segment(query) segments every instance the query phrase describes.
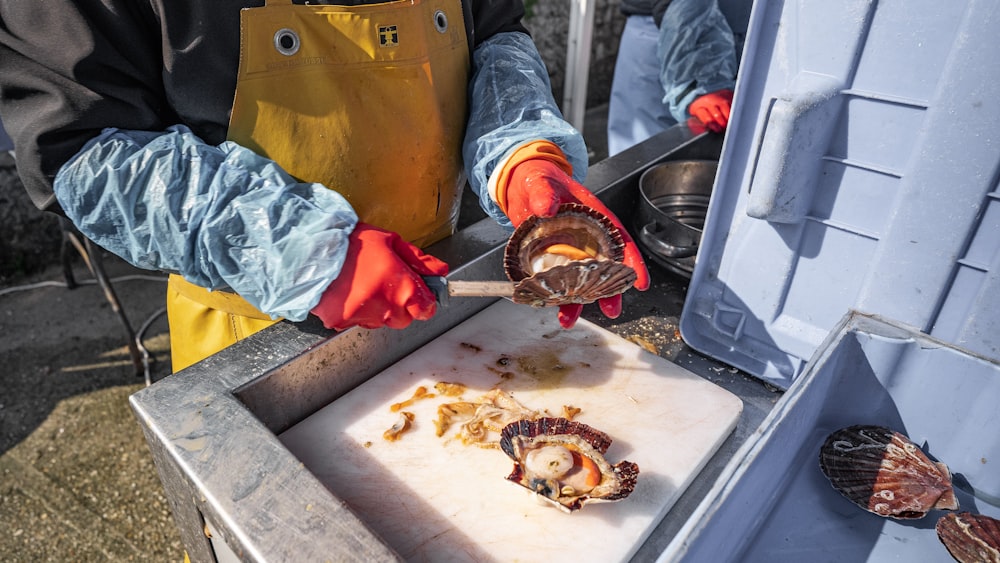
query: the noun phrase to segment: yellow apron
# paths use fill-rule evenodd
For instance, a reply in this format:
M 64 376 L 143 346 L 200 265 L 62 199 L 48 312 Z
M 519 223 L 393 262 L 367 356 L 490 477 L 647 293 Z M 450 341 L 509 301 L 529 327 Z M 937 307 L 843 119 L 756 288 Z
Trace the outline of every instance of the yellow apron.
M 363 221 L 397 233 L 421 247 L 454 233 L 464 185 L 460 149 L 465 126 L 469 55 L 460 0 L 409 0 L 357 6 L 292 5 L 290 0 L 267 0 L 265 7 L 241 10 L 241 58 L 228 138 L 270 158 L 299 180 L 324 184 L 346 197 Z M 168 283 L 168 314 L 171 330 L 172 365 L 176 372 L 275 322 L 233 294 L 196 287 L 176 275 Z

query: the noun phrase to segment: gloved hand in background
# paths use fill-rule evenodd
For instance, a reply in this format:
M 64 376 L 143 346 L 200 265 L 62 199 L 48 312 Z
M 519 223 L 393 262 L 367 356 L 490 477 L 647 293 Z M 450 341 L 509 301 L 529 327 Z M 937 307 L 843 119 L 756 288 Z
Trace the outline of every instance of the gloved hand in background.
M 733 96 L 733 91 L 729 89 L 724 89 L 702 95 L 690 103 L 688 110 L 691 115 L 697 118 L 710 130 L 717 133 L 724 132 L 728 124 Z
M 590 191 L 571 177 L 572 169 L 559 147 L 547 141 L 537 141 L 519 149 L 508 162 L 497 184 L 497 201 L 515 227 L 533 215 L 544 217 L 554 216 L 562 203 L 581 203 L 607 216 L 619 229 L 625 242 L 625 254 L 624 263 L 635 270 L 637 278 L 633 287 L 644 292 L 649 286 L 649 275 L 638 248 L 619 219 Z M 559 306 L 559 323 L 565 328 L 571 328 L 580 316 L 583 306 L 578 303 Z M 617 318 L 621 312 L 621 294 L 598 301 L 602 311 L 608 318 Z
M 326 328 L 341 330 L 354 326 L 369 328 L 388 327 L 398 329 L 406 328 L 413 320 L 426 320 L 432 317 L 436 310 L 435 296 L 422 280 L 421 276 L 443 276 L 448 274 L 448 265 L 404 240 L 396 233 L 387 231 L 359 222 L 349 237 L 348 253 L 339 275 L 325 290 L 319 302 L 311 312 L 320 318 Z

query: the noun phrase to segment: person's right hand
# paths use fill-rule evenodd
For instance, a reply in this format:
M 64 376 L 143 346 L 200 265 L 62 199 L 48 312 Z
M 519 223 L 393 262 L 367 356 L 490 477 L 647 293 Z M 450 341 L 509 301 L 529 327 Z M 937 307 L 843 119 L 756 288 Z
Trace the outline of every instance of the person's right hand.
M 699 120 L 710 130 L 717 133 L 723 132 L 728 124 L 733 96 L 733 91 L 729 89 L 724 89 L 702 95 L 690 103 L 688 107 L 688 112 Z
M 327 288 L 312 313 L 320 318 L 326 328 L 341 330 L 354 326 L 369 328 L 389 327 L 399 329 L 407 327 L 413 320 L 426 320 L 432 317 L 436 310 L 435 294 L 426 286 L 421 276 L 443 276 L 448 274 L 448 265 L 402 239 L 397 233 L 387 231 L 359 222 L 350 236 L 347 257 L 339 275 Z

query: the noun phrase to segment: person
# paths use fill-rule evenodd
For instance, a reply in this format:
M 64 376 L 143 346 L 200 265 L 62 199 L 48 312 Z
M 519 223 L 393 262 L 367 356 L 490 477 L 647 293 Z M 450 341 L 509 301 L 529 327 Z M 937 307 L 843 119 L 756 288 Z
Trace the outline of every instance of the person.
M 532 214 L 553 215 L 561 202 L 582 201 L 622 223 L 582 185 L 588 164 L 582 135 L 564 121 L 554 101 L 545 67 L 523 23 L 521 1 L 408 0 L 376 3 L 304 4 L 283 0 L 53 0 L 45 2 L 0 1 L 0 113 L 16 144 L 19 174 L 38 207 L 65 214 L 84 235 L 137 267 L 170 272 L 167 293 L 173 367 L 175 372 L 283 318 L 300 322 L 313 313 L 330 329 L 404 327 L 435 314 L 435 298 L 420 276 L 447 274 L 448 265 L 419 249 L 454 232 L 463 187 L 468 182 L 488 214 L 510 229 Z M 648 273 L 630 237 L 625 262 L 637 271 L 637 289 L 648 287 Z M 581 307 L 568 304 L 557 311 L 562 326 L 573 327 Z M 610 317 L 621 313 L 621 295 L 600 301 L 600 309 Z
M 693 122 L 698 128 L 722 133 L 728 124 L 737 68 L 737 56 L 733 33 L 716 0 L 623 0 L 621 10 L 628 17 L 621 38 L 613 78 L 608 110 L 608 156 L 617 154 L 679 123 Z

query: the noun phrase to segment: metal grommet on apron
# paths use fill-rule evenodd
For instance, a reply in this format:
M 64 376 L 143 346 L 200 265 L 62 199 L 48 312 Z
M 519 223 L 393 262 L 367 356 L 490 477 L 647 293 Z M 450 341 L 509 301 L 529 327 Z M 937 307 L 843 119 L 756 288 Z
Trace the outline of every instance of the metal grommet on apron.
M 276 50 L 281 54 L 287 56 L 295 55 L 298 51 L 300 46 L 300 40 L 298 35 L 293 29 L 283 28 L 274 33 L 274 45 Z
M 441 10 L 437 10 L 434 14 L 434 22 L 436 30 L 440 33 L 446 33 L 448 28 L 448 21 L 447 14 Z
M 464 133 L 470 60 L 460 0 L 406 0 L 359 6 L 295 5 L 289 0 L 267 0 L 264 7 L 241 10 L 241 57 L 228 138 L 271 159 L 301 181 L 321 183 L 345 196 L 363 221 L 397 233 L 418 246 L 425 246 L 455 232 L 465 179 L 461 162 L 461 141 Z M 175 372 L 248 335 L 235 335 L 226 344 L 216 340 L 208 348 L 198 341 L 214 331 L 234 335 L 238 310 L 214 316 L 205 312 L 230 302 L 199 303 L 191 295 L 207 298 L 212 292 L 167 292 Z M 265 314 L 250 325 L 272 323 Z

